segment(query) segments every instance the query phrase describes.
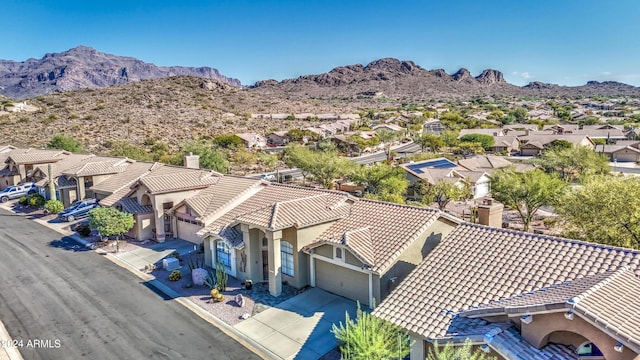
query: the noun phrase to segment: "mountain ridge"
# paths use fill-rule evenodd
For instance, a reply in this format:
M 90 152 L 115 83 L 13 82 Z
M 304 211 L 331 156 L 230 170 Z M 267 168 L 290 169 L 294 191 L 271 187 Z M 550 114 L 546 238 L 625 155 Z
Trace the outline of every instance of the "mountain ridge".
M 81 45 L 60 53 L 47 53 L 40 59 L 30 58 L 24 61 L 0 60 L 0 94 L 15 99 L 22 99 L 54 93 L 89 88 L 97 88 L 128 83 L 136 81 L 170 77 L 170 76 L 185 75 L 211 79 L 230 84 L 237 87 L 242 87 L 239 80 L 222 75 L 217 69 L 209 67 L 157 66 L 132 57 L 120 56 L 101 52 L 87 46 Z

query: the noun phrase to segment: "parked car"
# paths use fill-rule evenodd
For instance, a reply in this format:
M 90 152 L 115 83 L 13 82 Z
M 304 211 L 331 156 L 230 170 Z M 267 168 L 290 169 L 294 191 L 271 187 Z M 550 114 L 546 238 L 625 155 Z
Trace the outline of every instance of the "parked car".
M 32 183 L 25 183 L 20 185 L 10 186 L 4 189 L 0 194 L 0 202 L 4 203 L 10 200 L 22 197 L 30 194 L 37 193 L 37 187 Z
M 83 218 L 88 216 L 90 210 L 98 206 L 98 201 L 95 199 L 88 199 L 75 202 L 68 208 L 64 210 L 58 214 L 58 218 L 63 221 L 71 222 L 77 219 Z
M 276 176 L 273 174 L 263 174 L 259 177 L 263 180 L 268 181 L 276 181 Z

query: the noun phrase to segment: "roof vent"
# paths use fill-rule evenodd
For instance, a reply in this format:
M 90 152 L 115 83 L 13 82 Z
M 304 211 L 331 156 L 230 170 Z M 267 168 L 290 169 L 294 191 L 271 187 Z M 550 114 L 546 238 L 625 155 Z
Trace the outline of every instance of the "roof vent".
M 529 324 L 532 323 L 533 319 L 532 315 L 525 315 L 521 317 L 521 322 L 525 324 Z
M 569 311 L 564 314 L 564 317 L 569 320 L 573 320 L 574 318 L 574 313 L 571 311 Z
M 624 347 L 622 343 L 621 342 L 617 342 L 615 346 L 614 345 L 614 350 L 617 352 L 622 353 L 624 349 Z

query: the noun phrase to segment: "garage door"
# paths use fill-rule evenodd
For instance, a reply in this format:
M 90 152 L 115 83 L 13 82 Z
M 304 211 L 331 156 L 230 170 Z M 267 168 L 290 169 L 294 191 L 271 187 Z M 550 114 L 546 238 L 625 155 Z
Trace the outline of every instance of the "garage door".
M 315 258 L 315 275 L 316 287 L 320 288 L 327 291 L 353 300 L 357 300 L 364 305 L 369 305 L 369 291 L 368 287 L 369 283 L 369 279 L 368 274 L 362 273 L 335 265 Z
M 614 157 L 617 161 L 622 162 L 634 162 L 638 160 L 638 154 L 632 151 L 626 150 L 628 151 L 620 151 L 614 154 Z

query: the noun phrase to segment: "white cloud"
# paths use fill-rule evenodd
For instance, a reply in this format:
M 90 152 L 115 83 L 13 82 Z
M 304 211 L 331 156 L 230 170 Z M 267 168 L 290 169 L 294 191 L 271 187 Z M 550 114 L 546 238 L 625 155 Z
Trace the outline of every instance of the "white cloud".
M 532 77 L 528 72 L 524 72 L 519 75 L 526 79 L 528 79 Z
M 608 71 L 604 71 L 606 72 L 602 72 L 601 75 L 605 76 L 609 76 L 613 74 L 612 73 Z

